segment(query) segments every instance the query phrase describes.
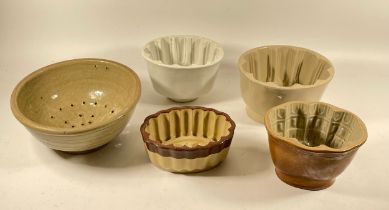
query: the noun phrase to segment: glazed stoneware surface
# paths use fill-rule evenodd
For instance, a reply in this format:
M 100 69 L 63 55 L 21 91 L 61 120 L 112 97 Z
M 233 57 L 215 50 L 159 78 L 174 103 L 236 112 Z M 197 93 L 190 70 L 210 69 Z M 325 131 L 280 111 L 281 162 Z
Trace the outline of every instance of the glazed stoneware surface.
M 248 115 L 256 121 L 263 122 L 263 118 L 266 111 L 273 107 L 289 101 L 319 101 L 327 85 L 333 77 L 334 73 L 334 69 L 331 63 L 323 56 L 313 51 L 298 47 L 277 45 L 255 48 L 250 50 L 241 55 L 239 61 L 241 94 L 246 104 L 246 110 Z
M 203 171 L 214 167 L 224 160 L 228 153 L 234 132 L 235 125 L 231 118 L 226 114 L 213 109 L 201 107 L 177 107 L 161 111 L 146 118 L 141 128 L 141 131 L 147 152 L 152 163 L 162 169 L 169 171 L 182 173 Z
M 367 131 L 363 122 L 355 115 L 343 109 L 338 108 L 329 104 L 318 102 L 289 102 L 270 109 L 266 114 L 265 119 L 265 125 L 268 132 L 270 152 L 279 178 L 290 185 L 305 189 L 314 190 L 318 190 L 326 188 L 333 184 L 337 176 L 345 169 L 352 159 L 359 147 L 364 144 L 367 138 Z
M 142 54 L 147 63 L 147 67 L 154 89 L 159 93 L 177 102 L 187 102 L 192 101 L 201 96 L 209 92 L 213 86 L 218 70 L 219 65 L 224 55 L 223 50 L 220 45 L 213 41 L 206 38 L 195 36 L 167 36 L 153 40 L 145 45 Z
M 140 82 L 138 76 L 129 68 L 121 64 L 112 61 L 99 59 L 75 59 L 54 64 L 41 68 L 24 78 L 13 91 L 11 99 L 11 107 L 14 115 L 32 134 L 49 147 L 56 150 L 71 152 L 82 152 L 97 148 L 107 143 L 119 134 L 126 125 L 131 116 L 140 96 Z

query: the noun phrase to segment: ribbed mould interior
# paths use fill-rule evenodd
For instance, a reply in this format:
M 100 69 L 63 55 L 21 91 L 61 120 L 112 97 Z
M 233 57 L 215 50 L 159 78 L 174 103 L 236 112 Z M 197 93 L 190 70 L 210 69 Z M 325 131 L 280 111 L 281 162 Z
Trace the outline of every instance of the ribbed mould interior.
M 203 65 L 212 64 L 218 61 L 223 55 L 223 51 L 221 47 L 216 43 L 210 40 L 203 38 L 199 37 L 175 36 L 171 36 L 154 40 L 146 45 L 144 49 L 144 55 L 153 61 L 168 65 L 190 66 L 195 65 Z
M 323 145 L 336 149 L 344 149 L 358 144 L 362 141 L 361 137 L 363 133 L 360 123 L 363 123 L 354 115 L 346 111 L 335 108 L 326 104 L 320 103 L 303 104 L 301 103 L 292 103 L 283 107 L 277 108 L 270 111 L 268 116 L 271 123 L 272 130 L 280 137 L 293 138 L 297 139 L 301 143 L 307 146 L 312 147 Z
M 294 47 L 275 46 L 271 47 L 256 48 L 250 51 L 241 58 L 240 63 L 240 68 L 242 68 L 244 72 L 251 74 L 254 79 L 259 81 L 268 83 L 269 85 L 273 85 L 285 87 L 288 87 L 296 85 L 314 85 L 317 81 L 329 79 L 333 74 L 333 67 L 325 58 L 311 51 L 305 49 Z
M 155 118 L 151 118 L 148 125 L 144 130 L 150 134 L 149 138 L 152 140 L 158 141 L 165 145 L 173 145 L 177 147 L 187 146 L 186 147 L 204 146 L 212 142 L 219 141 L 223 136 L 227 136 L 229 133 L 228 129 L 232 126 L 225 116 L 214 113 L 216 112 L 199 109 L 182 109 L 180 110 L 173 110 L 167 113 L 162 113 Z

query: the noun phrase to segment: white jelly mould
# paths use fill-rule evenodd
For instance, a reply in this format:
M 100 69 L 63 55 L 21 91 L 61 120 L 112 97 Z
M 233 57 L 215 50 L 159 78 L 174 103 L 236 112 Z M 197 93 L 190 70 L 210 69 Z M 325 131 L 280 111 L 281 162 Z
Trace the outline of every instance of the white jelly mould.
M 197 36 L 187 35 L 175 35 L 173 36 L 167 36 L 155 39 L 146 44 L 142 51 L 143 56 L 147 62 L 147 67 L 154 89 L 159 93 L 177 102 L 186 102 L 194 100 L 210 91 L 213 86 L 217 73 L 220 62 L 224 55 L 223 50 L 219 44 L 209 39 Z

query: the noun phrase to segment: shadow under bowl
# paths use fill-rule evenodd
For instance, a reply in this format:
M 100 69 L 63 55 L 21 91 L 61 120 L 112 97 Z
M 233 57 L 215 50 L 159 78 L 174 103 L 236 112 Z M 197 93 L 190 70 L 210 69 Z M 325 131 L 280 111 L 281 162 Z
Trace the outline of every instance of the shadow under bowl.
M 367 131 L 363 122 L 355 115 L 348 111 L 341 109 L 329 104 L 318 102 L 299 102 L 293 101 L 277 106 L 269 110 L 265 116 L 265 124 L 268 134 L 270 151 L 277 175 L 280 179 L 288 184 L 299 188 L 311 190 L 320 190 L 328 187 L 332 185 L 338 175 L 344 171 L 351 161 L 360 146 L 364 144 L 367 138 Z
M 243 53 L 239 59 L 240 79 L 241 93 L 245 103 L 248 116 L 254 120 L 263 123 L 264 114 L 268 110 L 273 107 L 289 101 L 319 101 L 327 85 L 332 79 L 334 75 L 334 68 L 328 59 L 318 53 L 308 49 L 298 47 L 282 45 L 272 45 L 255 48 Z
M 216 166 L 226 158 L 234 134 L 235 124 L 231 118 L 225 113 L 209 108 L 193 106 L 186 106 L 182 107 L 177 107 L 161 111 L 155 114 L 148 116 L 140 128 L 147 152 L 150 159 L 153 164 L 160 168 L 171 172 L 184 173 L 198 172 L 210 169 Z
M 15 88 L 11 97 L 11 108 L 14 115 L 33 135 L 50 148 L 66 152 L 79 153 L 91 151 L 104 145 L 117 136 L 126 126 L 139 99 L 141 88 L 140 81 L 136 73 L 126 66 L 109 60 L 87 58 L 64 61 L 47 66 L 32 73 L 23 79 Z
M 219 44 L 209 39 L 202 37 L 190 35 L 174 35 L 172 36 L 167 36 L 155 39 L 146 44 L 142 51 L 142 54 L 147 64 L 147 68 L 155 91 L 164 96 L 176 102 L 187 102 L 192 101 L 207 93 L 212 89 L 218 70 L 220 62 L 224 55 L 223 50 Z

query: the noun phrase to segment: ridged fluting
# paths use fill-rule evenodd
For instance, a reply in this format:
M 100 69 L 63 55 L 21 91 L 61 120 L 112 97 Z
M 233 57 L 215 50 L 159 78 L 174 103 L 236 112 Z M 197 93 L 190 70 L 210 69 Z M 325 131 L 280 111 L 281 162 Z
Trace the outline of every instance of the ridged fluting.
M 158 167 L 164 170 L 172 172 L 181 173 L 186 173 L 197 172 L 207 170 L 214 167 L 223 161 L 226 157 L 230 148 L 224 148 L 221 152 L 213 154 L 203 157 L 192 159 L 179 159 L 171 157 L 165 157 L 151 151 L 147 151 L 151 162 Z
M 269 118 L 271 122 L 271 128 L 278 135 L 288 138 L 296 138 L 301 143 L 310 147 L 325 145 L 331 148 L 338 149 L 349 147 L 360 143 L 362 132 L 359 119 L 351 113 L 323 103 L 290 103 L 284 106 L 280 106 L 269 111 Z
M 159 112 L 146 118 L 141 127 L 142 136 L 148 150 L 157 153 L 162 156 L 168 157 L 193 159 L 206 156 L 217 153 L 230 146 L 234 132 L 235 124 L 227 114 L 212 109 L 201 107 L 178 107 Z
M 223 51 L 218 44 L 208 39 L 203 38 L 194 36 L 168 36 L 170 37 L 165 37 L 154 40 L 146 45 L 144 49 L 144 55 L 150 59 L 167 65 L 191 66 L 192 65 L 205 65 L 214 63 L 222 57 Z
M 331 76 L 329 69 L 333 67 L 328 60 L 317 54 L 312 51 L 301 48 L 281 46 L 271 46 L 269 47 L 265 47 L 253 49 L 243 55 L 240 60 L 241 67 L 247 74 L 251 74 L 254 79 L 263 82 L 265 82 L 279 86 L 287 87 L 295 85 L 313 85 L 319 80 L 324 80 Z
M 164 144 L 169 144 L 173 140 L 182 137 L 195 137 L 196 141 L 191 144 L 183 143 L 188 147 L 194 147 L 199 145 L 203 146 L 211 141 L 218 141 L 223 136 L 227 136 L 229 131 L 228 130 L 231 126 L 230 121 L 229 123 L 224 115 L 218 115 L 212 111 L 207 111 L 200 109 L 184 109 L 180 110 L 174 110 L 168 113 L 161 114 L 155 118 L 149 119 L 149 126 L 146 127 L 146 131 L 150 133 L 150 139 L 162 142 Z M 173 145 L 180 146 L 176 143 L 172 142 Z

